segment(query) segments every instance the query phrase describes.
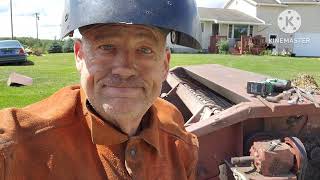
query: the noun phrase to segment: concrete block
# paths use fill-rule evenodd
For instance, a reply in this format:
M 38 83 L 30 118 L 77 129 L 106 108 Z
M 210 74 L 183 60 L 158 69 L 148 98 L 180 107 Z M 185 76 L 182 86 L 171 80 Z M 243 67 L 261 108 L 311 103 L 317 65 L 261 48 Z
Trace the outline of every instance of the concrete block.
M 33 79 L 29 77 L 13 72 L 14 73 L 11 73 L 8 79 L 7 84 L 9 86 L 28 86 L 32 85 L 33 81 Z

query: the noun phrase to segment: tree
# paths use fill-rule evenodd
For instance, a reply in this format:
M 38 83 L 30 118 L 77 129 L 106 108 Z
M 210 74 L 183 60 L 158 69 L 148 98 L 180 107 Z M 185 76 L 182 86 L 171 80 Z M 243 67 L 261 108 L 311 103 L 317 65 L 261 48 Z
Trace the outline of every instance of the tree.
M 38 39 L 40 40 L 30 37 L 15 37 L 15 39 L 20 41 L 20 42 L 24 47 L 25 48 L 29 49 L 34 52 L 38 52 L 39 54 L 43 54 L 49 52 L 49 53 L 62 52 L 62 46 L 63 46 L 65 42 L 60 40 Z M 12 38 L 7 37 L 3 37 L 5 38 L 0 38 L 0 40 L 8 40 Z
M 64 54 L 65 53 L 74 52 L 73 45 L 74 47 L 74 40 L 70 38 L 68 39 L 65 41 L 64 40 L 63 49 Z
M 48 52 L 49 53 L 62 53 L 62 49 L 63 49 L 61 45 L 57 42 L 55 42 L 57 41 L 53 42 L 51 46 L 49 47 Z

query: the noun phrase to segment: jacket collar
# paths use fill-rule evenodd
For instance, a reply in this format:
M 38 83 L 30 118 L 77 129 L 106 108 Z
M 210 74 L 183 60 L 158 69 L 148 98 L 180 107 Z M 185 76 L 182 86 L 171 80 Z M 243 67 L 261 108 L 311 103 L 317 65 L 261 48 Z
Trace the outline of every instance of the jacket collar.
M 108 146 L 123 143 L 130 139 L 128 135 L 122 132 L 116 127 L 101 118 L 94 110 L 88 101 L 85 93 L 82 88 L 80 91 L 81 102 L 83 109 L 84 116 L 91 133 L 92 142 L 95 144 L 104 145 Z M 159 120 L 157 116 L 157 110 L 154 104 L 147 110 L 150 114 L 149 118 L 146 119 L 140 123 L 140 130 L 136 136 L 142 138 L 145 142 L 153 147 L 160 153 L 159 128 Z

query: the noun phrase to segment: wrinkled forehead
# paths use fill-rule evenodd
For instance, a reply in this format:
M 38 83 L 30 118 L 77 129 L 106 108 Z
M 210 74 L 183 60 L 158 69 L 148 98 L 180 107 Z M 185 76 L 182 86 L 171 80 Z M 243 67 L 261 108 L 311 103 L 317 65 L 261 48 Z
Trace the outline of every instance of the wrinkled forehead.
M 147 26 L 143 25 L 139 25 L 119 24 L 94 24 L 96 25 L 91 25 L 79 28 L 80 35 L 81 34 L 84 38 L 84 36 L 88 37 L 88 36 L 94 40 L 97 40 L 108 37 L 120 37 L 127 32 L 140 38 L 145 38 L 150 39 L 154 41 L 164 41 L 166 40 L 166 36 L 168 33 L 166 30 L 154 27 Z

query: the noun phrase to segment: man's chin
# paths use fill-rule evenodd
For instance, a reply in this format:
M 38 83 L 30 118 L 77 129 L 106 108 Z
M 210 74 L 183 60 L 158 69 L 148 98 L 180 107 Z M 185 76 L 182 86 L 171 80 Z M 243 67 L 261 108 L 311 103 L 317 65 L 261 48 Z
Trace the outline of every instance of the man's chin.
M 136 107 L 138 105 L 139 107 L 139 99 L 137 98 L 108 98 L 108 100 L 103 103 L 103 105 L 113 109 L 117 109 L 121 110 L 132 109 Z
M 121 100 L 126 102 L 118 103 L 112 103 L 104 104 L 102 105 L 103 109 L 105 112 L 107 114 L 119 116 L 131 116 L 135 114 L 137 114 L 139 108 L 138 107 L 137 102 L 132 102 L 123 100 Z M 141 108 L 140 109 L 141 111 Z
M 137 120 L 137 119 L 141 118 L 139 114 L 140 113 L 130 111 L 128 112 L 129 111 L 111 109 L 107 109 L 105 110 L 106 116 L 103 118 L 107 118 L 105 119 L 108 120 L 114 123 L 115 123 L 115 125 L 123 124 L 123 123 L 127 124 L 128 123 L 133 122 L 133 120 Z

